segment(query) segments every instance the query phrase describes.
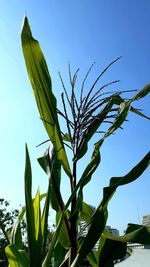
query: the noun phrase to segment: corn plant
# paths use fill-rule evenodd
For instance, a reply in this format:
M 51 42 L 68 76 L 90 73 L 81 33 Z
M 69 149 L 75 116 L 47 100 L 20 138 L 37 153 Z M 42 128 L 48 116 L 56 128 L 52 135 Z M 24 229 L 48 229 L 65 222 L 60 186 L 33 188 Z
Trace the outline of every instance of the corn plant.
M 17 222 L 14 226 L 11 235 L 10 244 L 7 246 L 6 251 L 10 267 L 49 267 L 53 262 L 53 266 L 58 267 L 62 266 L 73 267 L 82 266 L 83 259 L 88 259 L 90 263 L 93 267 L 112 267 L 115 260 L 119 259 L 125 256 L 128 242 L 150 243 L 150 228 L 138 225 L 129 224 L 126 233 L 122 236 L 116 237 L 109 233 L 106 228 L 106 224 L 108 216 L 108 204 L 118 187 L 132 182 L 139 178 L 148 166 L 150 162 L 150 152 L 147 153 L 136 166 L 125 175 L 121 177 L 112 177 L 108 185 L 103 190 L 103 196 L 98 206 L 94 211 L 89 204 L 84 202 L 83 194 L 83 190 L 90 181 L 93 175 L 99 166 L 101 161 L 101 148 L 106 139 L 116 132 L 117 128 L 122 128 L 122 124 L 126 121 L 129 112 L 133 112 L 147 119 L 150 119 L 139 110 L 134 108 L 132 103 L 146 96 L 150 91 L 150 84 L 146 85 L 143 89 L 136 92 L 132 98 L 123 98 L 123 91 L 105 91 L 106 87 L 118 83 L 118 81 L 113 81 L 103 85 L 96 89 L 94 88 L 99 82 L 102 76 L 119 58 L 110 63 L 98 76 L 87 93 L 85 90 L 85 84 L 93 65 L 89 69 L 81 85 L 81 89 L 77 96 L 76 89 L 76 82 L 79 70 L 77 70 L 73 76 L 69 64 L 69 76 L 71 87 L 70 91 L 66 89 L 64 82 L 60 73 L 60 78 L 64 92 L 61 95 L 63 110 L 58 109 L 56 98 L 52 90 L 52 83 L 46 62 L 38 41 L 33 38 L 27 17 L 25 17 L 21 36 L 22 40 L 22 45 L 26 66 L 33 90 L 40 116 L 50 141 L 50 146 L 41 158 L 37 159 L 39 163 L 48 176 L 48 188 L 46 194 L 41 195 L 39 189 L 34 199 L 32 196 L 32 171 L 28 148 L 26 144 L 25 185 L 25 206 L 19 216 Z M 97 133 L 97 140 L 94 145 L 90 161 L 80 175 L 78 171 L 78 162 L 84 160 L 85 155 L 89 152 L 88 148 L 89 142 L 93 140 L 95 133 Z M 50 208 L 56 211 L 56 229 L 53 234 L 50 243 L 47 245 L 48 233 L 47 228 Z M 23 216 L 26 216 L 28 247 L 28 252 L 22 250 L 21 235 L 19 229 Z M 69 183 L 71 192 L 66 203 L 64 202 L 60 185 L 62 176 L 65 175 L 66 183 Z M 86 236 L 81 232 L 77 231 L 80 220 L 84 220 L 88 229 Z M 65 122 L 67 131 L 64 133 L 59 122 L 60 116 Z M 40 206 L 41 199 L 45 199 L 43 210 Z M 93 249 L 97 241 L 100 241 L 96 252 Z M 69 148 L 72 152 L 67 152 Z

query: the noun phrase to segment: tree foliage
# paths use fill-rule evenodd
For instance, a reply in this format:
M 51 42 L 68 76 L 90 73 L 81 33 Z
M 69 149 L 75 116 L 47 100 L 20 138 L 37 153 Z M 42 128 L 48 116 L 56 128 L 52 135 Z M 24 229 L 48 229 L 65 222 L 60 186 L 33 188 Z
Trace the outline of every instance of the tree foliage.
M 15 222 L 16 218 L 17 219 L 19 212 L 19 210 L 17 209 L 11 209 L 11 211 L 9 207 L 10 203 L 8 201 L 2 198 L 0 200 L 0 266 L 8 266 L 8 263 L 7 258 L 5 254 L 5 248 L 10 242 L 9 238 L 12 227 Z

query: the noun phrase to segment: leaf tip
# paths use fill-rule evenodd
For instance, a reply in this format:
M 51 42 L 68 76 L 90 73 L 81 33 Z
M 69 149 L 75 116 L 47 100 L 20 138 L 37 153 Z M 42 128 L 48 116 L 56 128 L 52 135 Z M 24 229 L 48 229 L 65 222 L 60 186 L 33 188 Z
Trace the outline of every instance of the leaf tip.
M 26 33 L 31 34 L 31 31 L 28 19 L 25 13 L 24 17 L 21 30 L 21 34 L 23 37 L 23 34 L 28 34 Z

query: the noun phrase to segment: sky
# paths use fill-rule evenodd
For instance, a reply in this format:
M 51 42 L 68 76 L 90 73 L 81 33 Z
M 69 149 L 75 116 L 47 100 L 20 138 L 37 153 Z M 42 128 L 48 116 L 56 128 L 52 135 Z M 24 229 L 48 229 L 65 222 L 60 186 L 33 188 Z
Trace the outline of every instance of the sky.
M 135 89 L 142 89 L 150 80 L 149 64 L 150 60 L 149 44 L 150 40 L 150 23 L 149 19 L 150 7 L 150 0 L 134 0 L 130 1 L 110 0 L 78 0 L 74 1 L 64 0 L 34 0 L 30 1 L 10 0 L 1 0 L 0 7 L 0 123 L 1 127 L 0 136 L 0 196 L 8 200 L 14 208 L 24 204 L 24 176 L 25 154 L 25 143 L 28 144 L 33 170 L 33 196 L 39 185 L 41 193 L 45 193 L 47 186 L 47 178 L 39 167 L 36 159 L 43 154 L 48 144 L 38 147 L 35 146 L 47 139 L 44 129 L 37 110 L 27 73 L 22 52 L 20 36 L 24 15 L 27 14 L 34 38 L 39 40 L 47 62 L 52 79 L 54 93 L 58 99 L 58 106 L 62 107 L 60 97 L 62 89 L 58 75 L 58 71 L 60 71 L 66 83 L 68 82 L 68 62 L 71 61 L 71 67 L 74 72 L 80 66 L 79 82 L 85 74 L 92 63 L 96 62 L 91 75 L 91 81 L 113 60 L 119 56 L 123 56 L 121 60 L 117 63 L 105 74 L 104 81 L 121 80 L 116 90 Z M 85 201 L 93 206 L 97 206 L 101 199 L 103 186 L 107 186 L 111 177 L 125 175 L 136 164 L 140 161 L 149 150 L 149 121 L 135 115 L 131 114 L 128 122 L 124 124 L 124 129 L 117 131 L 115 135 L 107 139 L 101 151 L 102 160 L 99 168 L 84 192 Z M 150 181 L 150 170 L 146 171 L 138 180 L 131 184 L 118 189 L 109 206 L 109 213 L 108 224 L 122 232 L 126 227 L 128 223 L 141 223 L 142 216 L 150 213 L 150 199 L 149 195 Z M 135 107 L 143 109 L 144 113 L 150 116 L 150 95 L 135 104 Z M 62 181 L 63 199 L 67 200 L 67 184 L 64 176 Z M 89 159 L 92 152 L 92 145 L 89 145 L 90 152 L 80 167 L 78 174 L 82 173 L 82 168 Z

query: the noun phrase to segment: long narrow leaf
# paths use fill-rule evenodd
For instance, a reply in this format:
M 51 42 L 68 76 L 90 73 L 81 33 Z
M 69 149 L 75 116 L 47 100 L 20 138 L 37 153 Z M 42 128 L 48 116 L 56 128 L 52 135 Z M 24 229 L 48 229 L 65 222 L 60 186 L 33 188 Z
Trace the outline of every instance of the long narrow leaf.
M 49 206 L 51 203 L 52 208 L 58 212 L 63 211 L 64 207 L 64 203 L 61 195 L 60 188 L 61 167 L 61 166 L 57 158 L 57 154 L 55 151 L 54 146 L 50 151 L 50 149 L 45 153 L 43 157 L 39 158 L 38 160 L 40 164 L 44 170 L 48 174 L 48 178 L 49 182 L 47 196 L 44 207 L 42 218 L 42 227 L 43 237 L 45 240 L 45 236 L 47 232 L 47 229 L 45 229 L 45 225 L 47 225 L 48 215 Z M 65 223 L 64 227 L 68 231 L 65 233 L 67 240 L 71 238 L 69 238 L 69 220 L 65 214 L 64 222 Z
M 35 229 L 36 248 L 37 257 L 38 265 L 39 266 L 41 266 L 42 260 L 42 237 L 41 220 L 41 216 L 40 199 L 40 195 L 39 188 L 36 195 L 36 196 L 33 202 L 34 217 Z
M 148 83 L 148 84 L 144 86 L 144 88 L 137 93 L 132 99 L 134 102 L 134 100 L 138 100 L 144 97 L 148 94 L 150 93 L 150 83 Z
M 71 173 L 63 142 L 58 121 L 56 105 L 56 99 L 52 92 L 52 87 L 51 80 L 46 62 L 38 41 L 33 38 L 27 17 L 25 17 L 21 36 L 22 40 L 22 46 L 25 60 L 27 69 L 31 83 L 34 93 L 39 112 L 44 125 L 48 135 L 54 146 L 58 154 L 58 158 L 63 166 L 66 172 L 70 177 Z
M 33 205 L 32 198 L 32 180 L 31 165 L 28 151 L 27 144 L 26 146 L 26 155 L 25 174 L 25 194 L 26 212 L 27 231 L 28 242 L 29 254 L 30 265 L 33 266 L 38 266 L 38 261 L 36 249 L 36 241 L 35 226 L 35 222 Z

